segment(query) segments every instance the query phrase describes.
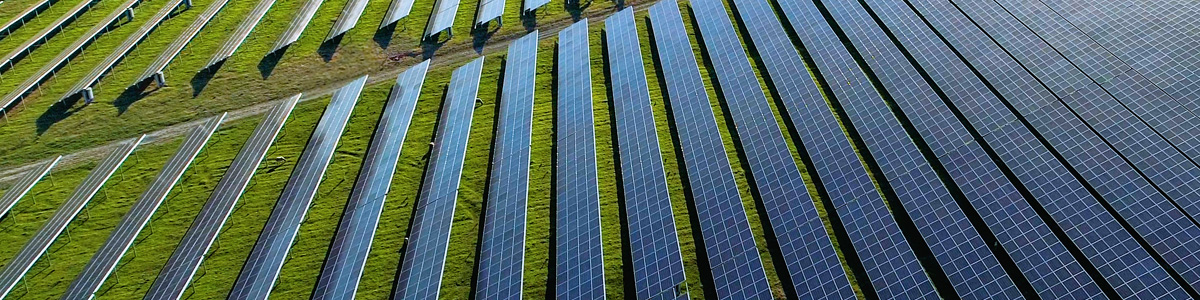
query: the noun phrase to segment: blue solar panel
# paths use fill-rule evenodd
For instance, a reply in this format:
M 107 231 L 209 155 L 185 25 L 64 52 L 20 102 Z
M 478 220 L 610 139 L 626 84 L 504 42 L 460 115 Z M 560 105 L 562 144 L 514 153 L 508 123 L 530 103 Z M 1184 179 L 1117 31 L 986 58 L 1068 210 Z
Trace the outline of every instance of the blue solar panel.
M 241 22 L 223 44 L 220 49 L 213 53 L 212 57 L 209 61 L 202 69 L 207 69 L 220 62 L 224 61 L 233 55 L 236 50 L 241 46 L 253 30 L 260 22 L 273 5 L 276 0 L 261 0 Z
M 222 114 L 207 121 L 193 129 L 174 156 L 166 164 L 155 180 L 134 205 L 112 232 L 107 240 L 95 254 L 68 288 L 62 299 L 90 299 L 115 269 L 118 263 L 159 207 L 223 120 L 226 115 Z
M 70 223 L 85 207 L 106 182 L 111 177 L 146 136 L 145 135 L 123 142 L 118 146 L 93 169 L 73 193 L 51 217 L 31 238 L 21 249 L 13 259 L 6 264 L 0 272 L 0 298 L 4 297 L 12 291 L 21 279 L 49 248 Z
M 475 26 L 480 26 L 490 21 L 499 19 L 503 15 L 505 3 L 505 0 L 481 0 L 478 5 L 475 21 Z
M 913 1 L 919 10 L 984 76 L 1023 118 L 1038 131 L 1041 135 L 1113 209 L 1137 233 L 1177 272 L 1193 287 L 1200 281 L 1200 268 L 1192 262 L 1200 261 L 1200 253 L 1186 249 L 1200 249 L 1200 229 L 1193 224 L 1145 179 L 1139 174 L 1047 90 L 1016 61 L 990 40 L 978 27 L 966 25 L 972 23 L 951 4 L 943 0 Z
M 484 57 L 481 57 L 453 71 L 442 112 L 420 195 L 404 249 L 403 260 L 399 270 L 393 297 L 397 299 L 432 299 L 438 297 L 446 256 L 462 170 Z
M 326 41 L 330 40 L 345 33 L 354 27 L 358 21 L 366 7 L 368 0 L 352 0 L 347 2 L 342 12 L 326 37 Z
M 363 165 L 334 237 L 311 299 L 344 299 L 353 298 L 362 274 L 390 187 L 402 146 L 414 113 L 422 84 L 430 61 L 425 60 L 402 73 L 398 76 L 367 152 Z
M 424 34 L 424 37 L 428 37 L 441 32 L 450 30 L 453 25 L 458 6 L 459 6 L 460 0 L 437 0 L 430 17 L 427 23 L 427 27 Z
M 1081 264 L 1073 257 L 1031 206 L 968 132 L 896 46 L 876 24 L 870 15 L 858 3 L 828 1 L 826 6 L 843 31 L 861 53 L 869 53 L 873 58 L 866 61 L 920 134 L 985 223 L 1031 284 L 1039 296 L 1048 299 L 1074 298 L 1081 299 L 1106 297 L 1098 286 L 1088 275 Z
M 283 101 L 271 109 L 243 146 L 209 198 L 160 272 L 145 296 L 146 300 L 175 300 L 181 297 L 204 258 L 249 182 L 252 176 L 265 156 L 267 151 L 300 98 L 298 94 Z
M 958 294 L 966 298 L 1020 298 L 1021 294 L 950 194 L 946 187 L 906 133 L 895 116 L 888 113 L 890 109 L 879 97 L 839 38 L 825 22 L 815 5 L 806 1 L 792 0 L 782 6 L 797 33 L 831 88 L 837 101 L 846 112 L 860 136 L 899 200 L 906 210 Z M 969 137 L 959 136 L 953 143 L 968 143 Z M 872 59 L 878 59 L 868 53 L 862 56 Z
M 537 61 L 538 30 L 510 43 L 507 56 L 498 119 L 496 145 L 493 149 L 488 195 L 483 221 L 476 290 L 476 299 L 521 299 L 523 286 L 526 221 L 530 175 L 529 171 L 532 128 L 534 90 Z
M 3 196 L 0 196 L 0 220 L 6 215 L 18 201 L 31 190 L 33 186 L 49 173 L 50 169 L 51 170 L 63 156 L 57 156 L 57 157 L 38 166 L 26 173 L 21 179 L 6 190 Z
M 555 193 L 556 206 L 555 235 L 555 295 L 561 299 L 596 299 L 605 297 L 604 278 L 604 259 L 602 243 L 593 110 L 592 103 L 591 74 L 587 19 L 574 24 L 559 32 L 559 61 L 557 118 L 559 127 L 556 131 Z
M 382 28 L 394 24 L 399 20 L 405 17 L 410 13 L 415 0 L 392 0 L 379 27 Z
M 297 41 L 313 18 L 324 0 L 306 0 L 295 14 L 288 28 L 282 33 L 270 52 L 276 52 L 283 48 L 288 46 Z
M 335 91 L 330 102 L 314 130 L 254 246 L 245 262 L 229 296 L 235 299 L 266 299 L 275 283 L 281 269 L 331 160 L 345 126 L 359 97 L 368 76 L 362 76 Z
M 629 238 L 634 288 L 639 299 L 676 299 L 685 296 L 686 281 L 671 201 L 667 186 L 662 156 L 640 49 L 640 45 L 631 8 L 606 19 L 605 24 L 612 73 L 615 117 L 624 207 Z

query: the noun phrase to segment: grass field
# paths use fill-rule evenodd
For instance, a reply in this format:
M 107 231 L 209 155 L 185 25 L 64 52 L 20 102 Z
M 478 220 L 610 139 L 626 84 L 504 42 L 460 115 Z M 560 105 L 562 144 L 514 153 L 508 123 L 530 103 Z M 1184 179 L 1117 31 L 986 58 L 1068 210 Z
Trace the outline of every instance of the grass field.
M 194 75 L 257 1 L 232 1 L 165 72 L 170 85 L 164 88 L 126 89 L 167 44 L 202 11 L 209 1 L 196 0 L 196 7 L 167 20 L 96 87 L 97 101 L 90 106 L 54 104 L 61 94 L 142 23 L 137 19 L 104 35 L 19 107 L 0 128 L 0 154 L 0 169 L 23 165 L 60 154 L 71 153 L 179 123 L 258 104 L 303 91 L 327 91 L 360 74 L 374 74 L 377 82 L 365 88 L 272 295 L 283 300 L 309 296 L 396 73 L 436 51 L 420 98 L 358 293 L 363 300 L 385 298 L 391 291 L 404 240 L 433 138 L 433 129 L 451 70 L 480 54 L 470 33 L 477 1 L 462 1 L 454 28 L 456 35 L 442 46 L 421 45 L 419 38 L 434 0 L 417 0 L 411 15 L 399 22 L 394 31 L 377 34 L 375 28 L 389 1 L 371 0 L 358 26 L 344 37 L 335 53 L 319 45 L 347 0 L 326 1 L 303 37 L 277 60 L 262 59 L 303 0 L 279 0 L 237 54 L 210 76 Z M 254 116 L 224 123 L 170 196 L 97 296 L 104 299 L 138 298 L 145 292 L 261 116 Z M 322 96 L 299 104 L 268 154 L 188 291 L 193 299 L 223 298 L 229 290 L 329 98 Z M 174 136 L 166 141 L 142 146 L 117 174 L 26 277 L 9 299 L 57 299 L 182 141 Z M 546 287 L 553 280 L 546 267 L 552 261 L 551 244 L 553 105 L 555 29 L 572 22 L 561 1 L 554 1 L 537 14 L 543 38 L 540 44 L 534 118 L 525 281 L 525 297 L 545 299 Z M 442 289 L 443 298 L 460 299 L 470 295 L 486 186 L 505 44 L 490 44 L 482 50 L 486 58 L 460 190 Z M 607 291 L 611 298 L 630 296 L 631 280 L 623 244 L 617 188 L 615 129 L 604 69 L 602 17 L 591 18 L 591 50 Z M 650 50 L 645 13 L 639 11 L 637 19 L 654 111 L 688 278 L 687 291 L 696 299 L 706 296 L 696 250 L 699 235 L 693 231 L 680 174 L 683 162 L 676 151 L 667 113 L 668 103 Z M 95 164 L 83 163 L 58 168 L 15 207 L 11 215 L 0 220 L 0 241 L 23 245 Z M 739 156 L 707 66 L 700 67 L 765 264 L 778 298 L 783 296 L 759 220 L 758 207 L 746 181 L 748 168 Z M 0 91 L 8 91 L 82 33 L 86 27 L 75 25 L 58 35 L 0 78 Z M 503 26 L 488 39 L 494 43 L 520 37 L 526 30 L 516 13 L 521 1 L 509 0 Z M 84 0 L 64 0 L 1 43 L 0 48 L 18 44 L 52 13 Z M 108 14 L 117 1 L 102 1 L 74 24 L 88 24 Z M 614 2 L 593 2 L 582 14 L 598 16 L 616 11 Z M 152 14 L 166 1 L 146 1 L 135 10 L 138 15 Z M 19 247 L 0 248 L 0 261 L 9 261 Z M 689 32 L 696 32 L 686 8 L 683 16 Z M 702 53 L 693 36 L 693 48 L 699 59 Z

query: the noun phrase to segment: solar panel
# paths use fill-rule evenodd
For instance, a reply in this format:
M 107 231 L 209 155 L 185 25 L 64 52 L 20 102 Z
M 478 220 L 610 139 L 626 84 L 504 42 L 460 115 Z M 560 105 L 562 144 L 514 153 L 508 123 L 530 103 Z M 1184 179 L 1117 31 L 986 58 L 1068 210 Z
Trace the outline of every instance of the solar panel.
M 404 140 L 413 115 L 424 78 L 429 65 L 429 60 L 425 60 L 402 73 L 398 76 L 367 152 L 366 157 L 340 222 L 312 296 L 313 300 L 330 299 L 348 299 L 354 297 L 375 234 Z
M 619 155 L 620 169 L 625 215 L 633 273 L 634 288 L 639 299 L 674 299 L 687 298 L 685 272 L 660 147 L 638 36 L 632 9 L 626 9 L 605 20 L 605 30 L 608 40 L 610 68 L 612 72 L 613 98 Z
M 451 80 L 427 167 L 424 182 L 403 251 L 403 258 L 393 295 L 394 299 L 432 299 L 438 297 L 447 253 L 462 170 L 484 57 L 480 57 L 456 70 L 451 74 Z
M 31 190 L 35 184 L 48 174 L 51 170 L 63 156 L 59 156 L 36 167 L 28 172 L 9 188 L 5 192 L 0 198 L 0 220 L 7 214 L 17 202 Z
M 424 37 L 427 38 L 435 34 L 443 31 L 447 31 L 452 27 L 457 9 L 460 1 L 458 0 L 437 0 L 428 22 Z
M 1109 205 L 1114 212 L 1121 216 L 1131 229 L 1143 237 L 1146 243 L 1191 285 L 1195 286 L 1198 269 L 1191 262 L 1200 260 L 1197 253 L 1181 249 L 1200 249 L 1200 229 L 1193 224 L 1145 179 L 1140 175 L 1070 111 L 1028 73 L 1023 71 L 1020 64 L 989 40 L 978 27 L 958 25 L 972 23 L 951 4 L 943 1 L 926 0 L 913 3 L 959 51 L 982 54 L 965 55 L 1020 115 L 1041 134 L 1041 135 Z
M 558 86 L 556 138 L 555 185 L 555 217 L 554 290 L 557 298 L 576 299 L 594 299 L 605 297 L 603 245 L 601 233 L 596 144 L 594 128 L 593 97 L 587 20 L 583 19 L 560 31 L 558 37 Z
M 58 34 L 66 26 L 75 20 L 89 8 L 93 5 L 99 2 L 99 0 L 86 0 L 80 2 L 50 24 L 17 47 L 0 59 L 0 72 L 6 71 L 16 63 L 30 53 L 39 47 L 46 41 Z
M 829 86 L 837 103 L 841 105 L 856 131 L 898 199 L 903 206 L 957 293 L 964 298 L 1022 298 L 1015 284 L 1005 271 L 956 202 L 945 185 L 908 135 L 897 118 L 889 113 L 890 109 L 881 99 L 834 31 L 827 24 L 816 6 L 812 2 L 791 0 L 781 5 L 819 70 Z M 969 137 L 960 137 L 957 144 L 970 142 Z M 863 57 L 877 58 L 867 53 Z
M 528 13 L 534 11 L 542 6 L 549 3 L 551 0 L 523 0 L 523 12 Z M 573 1 L 569 0 L 567 1 Z
M 985 151 L 941 100 L 932 87 L 927 84 L 902 51 L 887 38 L 887 34 L 874 24 L 874 19 L 859 4 L 847 2 L 828 2 L 826 6 L 842 30 L 860 52 L 872 56 L 867 62 L 911 122 L 951 178 L 956 182 L 966 198 L 1012 259 L 1040 297 L 1050 299 L 1075 298 L 1106 298 L 1103 292 L 1055 235 Z
M 365 75 L 336 90 L 330 102 L 313 132 L 284 188 L 245 263 L 228 297 L 236 299 L 266 299 L 275 283 L 286 258 L 315 195 L 325 172 L 333 156 L 339 140 L 367 79 Z
M 490 21 L 499 19 L 503 15 L 505 3 L 505 0 L 481 0 L 478 5 L 475 21 L 475 26 L 479 27 Z
M 177 38 L 172 42 L 140 76 L 136 78 L 134 84 L 156 75 L 161 76 L 164 69 L 176 58 L 186 45 L 190 43 L 198 34 L 212 19 L 217 14 L 225 7 L 229 0 L 217 0 L 209 3 L 207 7 L 189 27 L 185 28 L 183 32 L 179 33 Z M 158 79 L 165 80 L 163 77 Z
M 10 35 L 14 31 L 18 29 L 42 12 L 49 8 L 59 0 L 43 0 L 32 4 L 24 10 L 16 14 L 16 16 L 0 26 L 0 40 Z
M 1005 10 L 994 2 L 974 4 L 962 4 L 958 6 L 989 33 L 1034 75 L 1116 150 L 1171 199 L 1193 218 L 1200 217 L 1200 168 L 1151 127 L 1105 90 L 1089 78 L 1056 50 L 1042 40 L 1020 22 L 1007 14 Z M 1174 144 L 1200 147 L 1200 137 L 1193 133 L 1200 131 L 1200 119 L 1179 106 L 1159 108 L 1165 110 L 1174 109 L 1176 116 L 1188 116 L 1189 118 L 1159 122 L 1161 129 L 1187 124 L 1174 135 Z M 1169 113 L 1143 110 L 1147 117 L 1170 117 Z
M 202 69 L 207 69 L 231 57 L 236 50 L 243 44 L 245 40 L 259 23 L 276 1 L 274 0 L 262 0 L 252 9 L 250 13 L 238 26 L 210 60 Z
M 224 119 L 225 113 L 208 120 L 192 129 L 176 153 L 167 162 L 154 181 L 124 217 L 101 247 L 92 257 L 68 288 L 62 299 L 90 299 L 99 290 L 106 279 L 115 269 L 118 263 L 158 208 Z
M 289 26 L 281 35 L 269 53 L 273 53 L 288 46 L 297 41 L 312 19 L 315 15 L 323 0 L 307 0 L 296 13 Z
M 416 0 L 392 0 L 379 27 L 382 28 L 395 23 L 410 14 L 414 1 Z
M 29 76 L 22 83 L 0 99 L 0 112 L 5 112 L 19 101 L 30 93 L 51 76 L 53 72 L 61 68 L 72 58 L 102 34 L 118 18 L 131 11 L 132 7 L 142 0 L 128 0 L 117 6 L 115 10 L 91 28 L 70 45 L 65 48 L 54 58 L 33 74 Z
M 145 137 L 143 136 L 128 140 L 120 144 L 92 170 L 75 191 L 50 218 L 31 238 L 21 249 L 14 258 L 5 265 L 0 273 L 0 299 L 5 296 L 14 289 L 21 279 L 37 261 L 50 247 L 55 240 L 103 186 Z
M 59 99 L 64 99 L 82 93 L 85 101 L 90 103 L 93 97 L 91 91 L 93 85 L 97 83 L 100 79 L 127 55 L 156 28 L 163 21 L 178 7 L 183 4 L 184 0 L 171 0 L 154 15 L 150 18 L 130 36 L 101 62 L 95 65 L 92 70 L 73 86 Z
M 338 19 L 333 26 L 330 32 L 326 37 L 326 41 L 330 40 L 345 33 L 355 26 L 362 14 L 369 0 L 352 0 L 347 3 Z
M 283 101 L 272 108 L 256 128 L 229 167 L 206 202 L 163 268 L 159 273 L 144 298 L 148 300 L 175 300 L 181 297 L 204 258 L 249 182 L 250 179 L 265 156 L 267 151 L 300 98 L 298 94 Z

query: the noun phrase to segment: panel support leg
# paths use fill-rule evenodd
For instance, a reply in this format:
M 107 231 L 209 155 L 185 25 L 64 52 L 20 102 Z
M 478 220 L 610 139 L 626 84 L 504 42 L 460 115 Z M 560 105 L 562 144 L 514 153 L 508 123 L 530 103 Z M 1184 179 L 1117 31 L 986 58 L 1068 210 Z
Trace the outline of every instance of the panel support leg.
M 166 83 L 164 74 L 160 71 L 155 73 L 152 77 L 159 88 L 164 87 L 167 85 Z
M 91 104 L 94 100 L 94 94 L 93 89 L 89 87 L 81 91 L 83 97 L 85 101 L 85 104 Z

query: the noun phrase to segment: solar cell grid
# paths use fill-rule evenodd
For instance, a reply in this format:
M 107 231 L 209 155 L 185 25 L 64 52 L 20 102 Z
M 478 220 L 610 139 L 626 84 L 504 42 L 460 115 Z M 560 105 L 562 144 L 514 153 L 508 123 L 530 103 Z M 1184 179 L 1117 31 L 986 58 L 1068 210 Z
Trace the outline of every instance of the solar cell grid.
M 224 119 L 225 113 L 194 127 L 183 142 L 178 151 L 167 162 L 154 181 L 114 229 L 106 241 L 92 257 L 68 288 L 62 299 L 90 299 L 101 287 L 126 252 L 132 245 L 135 239 L 148 222 L 198 154 Z
M 957 184 L 971 204 L 967 209 L 973 207 L 1040 296 L 1049 299 L 1081 299 L 1106 297 L 1100 289 L 1044 222 L 997 166 L 946 106 L 891 41 L 886 40 L 887 36 L 873 21 L 872 17 L 858 4 L 849 2 L 826 1 L 826 6 L 847 37 L 862 54 L 873 58 L 866 61 L 903 111 L 947 172 Z
M 38 166 L 28 172 L 18 181 L 6 190 L 4 194 L 0 197 L 0 220 L 7 214 L 17 202 L 30 191 L 35 184 L 48 174 L 51 170 L 63 156 L 58 156 Z
M 421 191 L 406 243 L 393 297 L 397 299 L 437 299 L 441 287 L 441 283 L 460 180 L 483 61 L 481 57 L 453 71 L 441 119 L 439 123 Z
M 592 84 L 587 20 L 583 19 L 559 32 L 558 83 L 559 98 L 556 109 L 558 125 L 556 129 L 555 196 L 556 215 L 555 224 L 555 293 L 558 298 L 569 298 L 595 299 L 604 297 L 604 265 L 601 235 L 596 147 L 592 101 Z
M 0 298 L 4 297 L 13 290 L 21 279 L 49 248 L 70 223 L 85 207 L 106 182 L 111 177 L 146 136 L 142 136 L 128 140 L 119 145 L 94 168 L 72 194 L 55 212 L 29 240 L 14 257 L 0 272 Z
M 488 196 L 484 217 L 475 297 L 479 299 L 521 299 L 523 286 L 526 222 L 530 175 L 530 152 L 532 129 L 535 75 L 537 63 L 538 30 L 510 43 L 506 62 L 497 128 L 496 146 L 493 150 Z
M 78 3 L 61 16 L 34 35 L 0 59 L 0 72 L 5 71 L 49 39 L 61 32 L 63 28 L 71 23 L 93 5 L 99 2 L 99 0 L 86 0 Z
M 1181 275 L 1189 285 L 1195 286 L 1197 267 L 1188 261 L 1197 261 L 1197 253 L 1181 249 L 1200 249 L 1197 227 L 1186 219 L 1185 215 L 1174 207 L 1132 168 L 1060 103 L 1028 73 L 1020 69 L 1021 65 L 1008 56 L 950 3 L 944 0 L 923 0 L 911 2 L 960 52 L 973 54 L 964 55 L 1004 97 L 1062 156 L 1102 197 L 1154 250 L 1160 254 L 1169 266 Z
M 181 32 L 178 36 L 156 59 L 136 80 L 135 84 L 162 72 L 166 67 L 171 62 L 178 56 L 185 46 L 189 44 L 198 34 L 212 19 L 217 14 L 226 6 L 229 0 L 217 0 L 209 3 L 207 7 L 195 21 Z
M 192 223 L 179 244 L 158 274 L 144 298 L 148 300 L 175 300 L 181 297 L 233 209 L 260 163 L 301 96 L 297 94 L 279 103 L 270 110 L 248 139 L 241 149 Z
M 138 45 L 142 41 L 163 21 L 182 4 L 185 0 L 171 0 L 132 34 L 128 37 L 101 62 L 95 65 L 92 70 L 66 92 L 60 99 L 64 99 L 81 93 L 90 88 L 95 84 Z M 88 103 L 92 100 L 89 94 L 83 95 Z
M 479 2 L 475 22 L 476 26 L 481 26 L 486 23 L 493 20 L 499 19 L 502 15 L 504 11 L 505 1 L 503 0 L 483 0 Z
M 275 0 L 263 0 L 254 7 L 250 13 L 238 26 L 230 37 L 222 44 L 221 48 L 217 51 L 206 65 L 202 69 L 207 69 L 227 59 L 243 44 L 245 40 L 259 23 L 275 2 Z
M 806 1 L 780 1 L 785 13 L 827 82 L 846 83 L 829 85 L 836 100 L 831 100 L 841 105 L 855 128 L 891 187 L 939 263 L 958 295 L 967 298 L 1022 298 L 1017 288 L 950 194 L 946 187 L 920 152 L 887 106 L 872 89 L 871 84 L 836 34 L 825 21 L 814 4 Z M 960 134 L 958 143 L 966 142 Z M 867 58 L 878 59 L 870 55 L 863 54 Z
M 326 108 L 304 149 L 296 165 L 247 259 L 228 297 L 236 299 L 266 299 L 279 275 L 281 269 L 331 160 L 343 131 L 367 79 L 365 75 L 334 91 L 331 102 Z
M 368 0 L 350 0 L 346 5 L 325 40 L 327 41 L 343 34 L 353 28 L 358 21 L 366 7 Z
M 686 281 L 674 216 L 672 209 L 658 137 L 633 12 L 628 9 L 608 18 L 605 22 L 605 29 L 608 39 L 609 54 L 614 87 L 614 106 L 616 119 L 621 181 L 623 185 L 624 208 L 628 230 L 636 293 L 639 299 L 672 299 L 684 296 Z
M 323 2 L 323 0 L 307 0 L 296 13 L 289 26 L 281 35 L 269 53 L 276 52 L 288 46 L 297 41 L 312 19 Z
M 425 60 L 402 73 L 398 76 L 367 152 L 363 165 L 334 237 L 311 299 L 348 299 L 354 296 L 375 234 L 404 140 L 413 115 L 424 78 L 429 65 L 429 60 Z

